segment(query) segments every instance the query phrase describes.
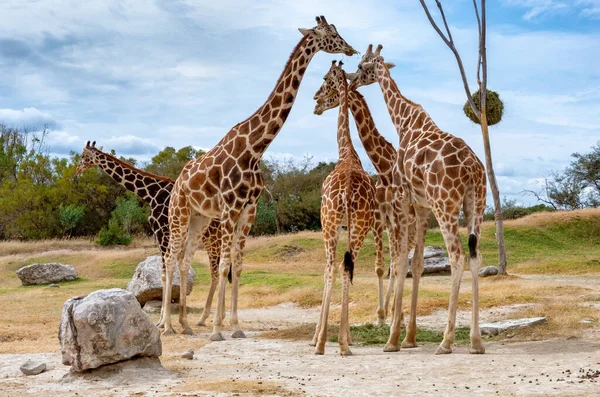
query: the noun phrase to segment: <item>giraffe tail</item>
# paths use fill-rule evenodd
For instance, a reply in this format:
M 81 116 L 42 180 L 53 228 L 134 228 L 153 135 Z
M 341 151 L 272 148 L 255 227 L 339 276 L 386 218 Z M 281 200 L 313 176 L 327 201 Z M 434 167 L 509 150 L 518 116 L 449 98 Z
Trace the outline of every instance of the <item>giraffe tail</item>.
M 344 256 L 344 269 L 349 272 L 350 282 L 352 283 L 353 279 L 354 265 L 352 251 L 352 245 L 351 232 L 352 226 L 351 209 L 352 205 L 351 201 L 352 193 L 352 182 L 354 178 L 351 177 L 349 183 L 347 184 L 346 195 L 347 224 L 348 236 L 348 249 Z
M 232 281 L 232 265 L 230 265 L 230 266 L 227 278 L 228 278 L 228 281 L 231 285 Z
M 477 236 L 473 233 L 469 235 L 468 243 L 469 249 L 469 253 L 471 258 L 476 258 L 477 256 Z

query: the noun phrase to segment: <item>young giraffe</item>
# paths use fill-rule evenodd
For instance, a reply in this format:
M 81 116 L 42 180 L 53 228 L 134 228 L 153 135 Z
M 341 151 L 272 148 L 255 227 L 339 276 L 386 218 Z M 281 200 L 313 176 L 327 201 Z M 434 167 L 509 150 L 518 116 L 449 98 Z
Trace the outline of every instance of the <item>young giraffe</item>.
M 339 333 L 340 354 L 344 356 L 352 354 L 349 348 L 350 334 L 348 311 L 349 300 L 348 295 L 353 276 L 354 262 L 369 230 L 373 229 L 376 248 L 376 266 L 380 280 L 383 275 L 382 236 L 384 225 L 375 215 L 375 181 L 364 171 L 359 157 L 352 144 L 350 133 L 348 115 L 348 94 L 346 74 L 341 68 L 342 62 L 336 65 L 334 60 L 325 78 L 320 90 L 325 98 L 335 92 L 339 92 L 340 100 L 337 135 L 339 155 L 337 165 L 325 180 L 322 187 L 321 220 L 327 260 L 324 277 L 325 283 L 321 313 L 313 340 L 315 346 L 315 354 L 324 354 L 325 344 L 327 337 L 327 323 L 332 291 L 336 271 L 335 254 L 342 224 L 346 222 L 348 233 L 348 250 L 340 267 L 342 274 L 342 309 Z M 380 305 L 382 300 L 382 282 L 380 282 Z
M 395 216 L 400 216 L 401 209 L 394 206 L 392 199 L 395 190 L 399 188 L 393 184 L 392 172 L 396 159 L 397 152 L 393 145 L 386 140 L 379 132 L 376 127 L 364 97 L 357 91 L 349 88 L 348 93 L 349 106 L 353 115 L 361 141 L 378 174 L 378 178 L 375 187 L 376 191 L 375 198 L 376 214 L 384 224 L 388 231 L 391 258 L 390 263 L 390 277 L 384 303 L 383 296 L 383 269 L 382 262 L 376 261 L 376 272 L 378 279 L 378 293 L 377 323 L 383 325 L 387 316 L 395 278 L 391 268 L 398 251 L 398 240 L 397 229 L 391 228 Z M 340 103 L 340 93 L 333 87 L 326 87 L 326 82 L 315 94 L 314 98 L 317 102 L 313 113 L 320 115 L 327 110 L 338 107 Z M 410 221 L 409 226 L 409 250 L 414 247 L 414 222 Z M 350 73 L 346 75 L 350 81 L 355 77 L 355 73 Z M 388 64 L 388 67 L 393 67 L 393 64 Z M 410 218 L 414 221 L 414 215 Z
M 169 238 L 168 217 L 168 206 L 174 181 L 168 178 L 152 174 L 139 169 L 95 147 L 95 141 L 90 145 L 89 140 L 82 152 L 80 161 L 76 170 L 76 174 L 80 174 L 90 168 L 97 166 L 118 183 L 139 197 L 150 206 L 150 214 L 148 218 L 148 223 L 158 242 L 163 262 L 161 270 L 161 278 L 164 287 L 165 283 L 165 254 L 167 250 Z M 213 221 L 201 236 L 202 242 L 208 254 L 211 277 L 211 284 L 201 319 L 197 325 L 204 325 L 210 313 L 214 293 L 218 280 L 219 244 L 220 236 L 219 221 Z M 165 287 L 163 289 L 163 299 L 165 292 Z
M 452 273 L 452 287 L 449 305 L 448 320 L 443 339 L 435 354 L 451 354 L 455 335 L 455 325 L 458 295 L 465 261 L 465 253 L 459 235 L 459 215 L 462 207 L 465 216 L 469 237 L 469 264 L 472 275 L 472 292 L 473 298 L 470 353 L 483 354 L 485 350 L 481 340 L 479 325 L 479 301 L 478 272 L 481 262 L 481 254 L 479 248 L 480 232 L 486 198 L 486 179 L 483 164 L 463 140 L 440 130 L 423 108 L 403 96 L 392 78 L 380 52 L 383 46 L 379 45 L 374 53 L 369 48 L 359 63 L 357 75 L 351 85 L 356 87 L 379 82 L 390 115 L 400 137 L 395 176 L 404 186 L 399 192 L 402 210 L 406 214 L 412 200 L 417 220 L 415 253 L 412 260 L 413 277 L 423 269 L 423 251 L 428 215 L 432 209 L 440 226 L 449 255 Z M 395 307 L 401 307 L 403 288 L 408 262 L 407 237 L 407 226 L 405 218 L 400 218 L 400 255 L 395 266 L 397 277 L 395 287 Z M 400 327 L 397 309 L 394 314 L 390 336 L 384 351 L 399 351 L 398 342 Z M 416 337 L 416 325 L 411 322 L 407 328 L 407 339 Z M 415 309 L 411 303 L 411 312 Z
M 225 297 L 225 277 L 232 266 L 232 291 L 231 322 L 234 338 L 246 337 L 238 325 L 237 306 L 240 275 L 242 271 L 242 255 L 246 239 L 255 217 L 257 201 L 264 185 L 259 165 L 262 156 L 285 122 L 294 103 L 301 81 L 311 60 L 316 53 L 322 50 L 329 53 L 343 53 L 350 56 L 357 53 L 338 33 L 334 25 L 328 24 L 325 17 L 317 17 L 317 27 L 310 29 L 299 29 L 303 36 L 294 50 L 267 101 L 249 118 L 233 127 L 218 144 L 201 158 L 188 162 L 174 185 L 169 212 L 169 221 L 171 236 L 166 257 L 166 283 L 170 285 L 174 268 L 178 263 L 184 285 L 190 260 L 190 242 L 195 234 L 203 230 L 210 219 L 219 219 L 221 223 L 222 238 L 219 271 L 218 301 L 216 319 L 210 339 L 214 341 L 225 340 L 221 332 Z M 182 293 L 180 300 L 183 304 L 179 319 L 185 333 L 192 333 L 186 318 L 185 297 Z M 170 305 L 165 305 L 165 334 L 173 333 L 170 317 Z M 200 213 L 200 217 L 190 217 L 195 212 Z M 166 288 L 167 298 L 170 298 L 170 289 Z

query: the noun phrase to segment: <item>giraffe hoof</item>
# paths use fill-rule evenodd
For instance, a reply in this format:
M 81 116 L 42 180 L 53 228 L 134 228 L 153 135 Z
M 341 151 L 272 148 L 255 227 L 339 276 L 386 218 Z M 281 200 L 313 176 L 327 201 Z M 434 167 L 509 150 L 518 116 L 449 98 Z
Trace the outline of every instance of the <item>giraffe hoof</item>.
M 469 353 L 472 354 L 483 354 L 485 353 L 485 349 L 483 345 L 479 344 L 481 345 L 475 346 L 470 346 L 469 349 Z
M 220 332 L 216 333 L 214 333 L 210 335 L 209 339 L 212 341 L 225 341 L 225 339 L 222 333 Z
M 377 318 L 376 326 L 377 324 L 377 326 L 381 326 L 385 325 L 386 321 L 385 323 L 385 318 Z
M 182 332 L 182 334 L 189 335 L 194 335 L 194 333 L 191 328 L 187 327 L 189 328 L 184 329 Z
M 352 356 L 353 354 L 350 349 L 346 349 L 348 350 L 343 351 L 345 350 L 340 350 L 340 355 L 345 357 L 348 356 Z
M 396 352 L 400 351 L 400 346 L 389 344 L 391 343 L 386 343 L 383 350 L 385 352 Z
M 324 349 L 315 349 L 315 350 L 314 354 L 317 355 L 324 355 Z
M 198 326 L 206 326 L 205 321 L 203 320 L 200 321 L 195 324 Z
M 246 336 L 242 330 L 237 330 L 230 336 L 233 338 L 246 338 Z
M 164 324 L 160 323 L 157 323 L 156 326 L 157 328 L 162 329 L 164 328 Z
M 452 350 L 453 349 L 444 347 L 441 345 L 436 349 L 435 353 L 436 355 L 447 354 L 451 354 L 452 352 Z
M 414 348 L 418 347 L 416 341 L 410 341 L 404 340 L 401 344 L 401 348 Z
M 176 334 L 176 333 L 172 328 L 170 329 L 165 329 L 162 333 L 162 335 L 167 336 Z

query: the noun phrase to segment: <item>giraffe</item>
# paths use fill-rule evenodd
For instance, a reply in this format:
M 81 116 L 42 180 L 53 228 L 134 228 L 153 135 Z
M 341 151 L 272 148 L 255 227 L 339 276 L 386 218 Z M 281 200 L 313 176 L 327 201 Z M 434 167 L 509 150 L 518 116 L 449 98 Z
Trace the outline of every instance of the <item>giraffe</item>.
M 234 126 L 217 145 L 202 157 L 191 161 L 185 166 L 174 186 L 169 211 L 170 240 L 166 258 L 166 284 L 170 285 L 175 265 L 180 266 L 181 282 L 185 284 L 190 260 L 191 242 L 195 234 L 203 230 L 210 219 L 219 219 L 222 235 L 220 257 L 217 312 L 210 338 L 213 342 L 224 340 L 222 332 L 222 315 L 224 311 L 226 273 L 232 268 L 231 321 L 233 338 L 243 338 L 246 334 L 240 329 L 237 312 L 239 281 L 242 270 L 242 256 L 246 239 L 255 217 L 257 200 L 264 186 L 259 164 L 262 155 L 281 129 L 291 110 L 301 82 L 309 63 L 317 52 L 322 50 L 329 53 L 343 53 L 349 56 L 357 53 L 338 33 L 334 25 L 328 23 L 324 16 L 316 17 L 317 26 L 310 29 L 299 29 L 303 36 L 292 53 L 273 90 L 264 104 L 250 117 Z M 182 309 L 179 314 L 179 321 L 185 333 L 192 333 L 186 318 L 185 294 L 181 294 Z M 165 305 L 165 334 L 173 333 L 170 317 L 170 306 Z M 192 217 L 192 213 L 199 213 L 199 217 Z M 170 289 L 166 288 L 168 298 L 170 298 Z
M 344 356 L 352 354 L 349 347 L 351 343 L 348 315 L 349 296 L 349 286 L 353 278 L 354 262 L 369 230 L 373 229 L 376 248 L 376 267 L 381 280 L 383 273 L 382 237 L 384 226 L 380 219 L 376 219 L 374 202 L 375 194 L 375 181 L 364 171 L 359 157 L 352 144 L 350 133 L 348 115 L 348 94 L 346 74 L 341 68 L 342 62 L 336 65 L 334 60 L 320 89 L 324 96 L 328 96 L 334 91 L 339 92 L 340 100 L 337 134 L 338 146 L 338 163 L 322 184 L 321 219 L 327 261 L 324 276 L 325 281 L 321 313 L 314 336 L 315 354 L 324 354 L 327 331 L 327 323 L 332 291 L 336 273 L 335 254 L 342 224 L 346 223 L 348 232 L 348 249 L 340 266 L 342 273 L 342 310 L 339 333 L 340 354 Z M 382 298 L 382 283 L 380 283 L 380 305 Z
M 135 194 L 150 206 L 150 214 L 148 218 L 149 225 L 157 240 L 163 261 L 161 272 L 162 283 L 165 284 L 165 265 L 164 258 L 167 250 L 169 237 L 168 218 L 168 206 L 174 181 L 168 178 L 149 173 L 135 167 L 97 148 L 95 140 L 92 144 L 88 141 L 82 152 L 80 161 L 76 170 L 76 174 L 80 174 L 96 165 L 118 183 Z M 211 277 L 211 284 L 203 312 L 198 325 L 204 325 L 210 313 L 213 297 L 218 281 L 218 265 L 220 232 L 218 220 L 210 223 L 205 232 L 201 236 L 202 242 L 208 254 Z M 163 287 L 163 299 L 165 289 Z
M 393 145 L 386 140 L 379 132 L 376 127 L 364 97 L 354 89 L 348 89 L 349 107 L 354 117 L 359 136 L 367 154 L 376 169 L 378 176 L 375 187 L 376 191 L 375 198 L 376 214 L 384 224 L 388 231 L 390 251 L 392 258 L 390 262 L 390 270 L 394 262 L 393 257 L 397 253 L 398 242 L 397 229 L 393 230 L 392 225 L 395 216 L 400 216 L 400 208 L 394 207 L 392 199 L 395 189 L 400 188 L 394 185 L 392 172 L 396 159 L 397 152 Z M 378 294 L 377 325 L 383 325 L 387 316 L 391 294 L 394 283 L 394 272 L 389 271 L 390 277 L 384 303 L 383 296 L 383 267 L 379 266 L 380 262 L 376 261 L 376 274 L 378 278 Z M 338 107 L 340 103 L 340 93 L 333 87 L 327 87 L 327 83 L 324 83 L 314 95 L 316 102 L 314 113 L 319 115 L 327 110 Z M 414 247 L 414 222 L 409 222 L 409 250 Z M 350 81 L 355 77 L 355 73 L 350 73 L 346 75 Z
M 468 145 L 463 140 L 441 130 L 422 107 L 403 96 L 390 74 L 389 69 L 380 53 L 383 46 L 379 45 L 374 53 L 370 45 L 359 64 L 357 74 L 351 83 L 352 88 L 379 82 L 389 113 L 398 133 L 400 141 L 394 175 L 402 185 L 397 196 L 404 214 L 408 212 L 411 201 L 414 207 L 416 218 L 416 248 L 412 261 L 413 277 L 423 271 L 423 251 L 428 215 L 432 209 L 439 224 L 449 256 L 451 267 L 451 291 L 448 314 L 448 320 L 443 340 L 436 350 L 436 354 L 451 354 L 455 335 L 455 327 L 458 296 L 466 257 L 459 233 L 459 215 L 462 207 L 466 221 L 468 233 L 469 261 L 472 277 L 472 320 L 470 334 L 470 354 L 481 354 L 485 352 L 479 329 L 479 299 L 478 272 L 481 262 L 481 254 L 479 248 L 481 227 L 486 198 L 486 178 L 483 164 Z M 400 220 L 400 254 L 395 265 L 396 274 L 395 289 L 395 307 L 400 308 L 408 260 L 407 237 L 407 221 L 403 216 Z M 383 351 L 399 351 L 398 340 L 400 334 L 400 325 L 398 319 L 400 310 L 395 310 L 390 337 Z M 405 341 L 413 342 L 416 336 L 416 325 L 410 318 Z M 417 308 L 411 302 L 411 313 Z

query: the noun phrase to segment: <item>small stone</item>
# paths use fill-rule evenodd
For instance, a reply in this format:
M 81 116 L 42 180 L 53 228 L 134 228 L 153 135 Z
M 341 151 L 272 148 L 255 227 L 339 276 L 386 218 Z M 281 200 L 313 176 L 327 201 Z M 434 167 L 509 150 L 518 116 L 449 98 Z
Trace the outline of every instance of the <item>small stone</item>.
M 497 335 L 510 329 L 521 328 L 543 323 L 547 321 L 545 317 L 538 317 L 536 318 L 528 318 L 508 320 L 501 321 L 490 323 L 481 324 L 481 333 L 485 335 Z
M 594 323 L 594 319 L 592 318 L 585 318 L 581 320 L 580 323 L 585 324 L 587 324 Z
M 481 268 L 478 273 L 480 277 L 485 277 L 497 275 L 499 274 L 499 270 L 498 267 L 494 266 L 486 266 L 488 267 Z
M 514 337 L 515 335 L 514 333 L 510 333 L 506 335 L 506 338 L 510 338 L 509 339 Z
M 50 284 L 46 287 L 49 288 L 59 288 L 61 287 L 57 284 Z
M 185 359 L 192 360 L 193 360 L 194 354 L 194 350 L 190 349 L 182 354 L 181 357 Z
M 26 375 L 37 375 L 45 371 L 46 369 L 46 364 L 44 363 L 37 363 L 31 360 L 29 360 L 19 368 Z

